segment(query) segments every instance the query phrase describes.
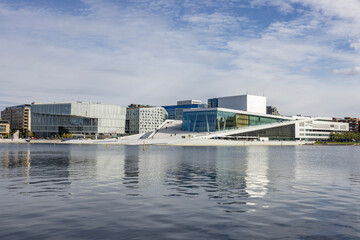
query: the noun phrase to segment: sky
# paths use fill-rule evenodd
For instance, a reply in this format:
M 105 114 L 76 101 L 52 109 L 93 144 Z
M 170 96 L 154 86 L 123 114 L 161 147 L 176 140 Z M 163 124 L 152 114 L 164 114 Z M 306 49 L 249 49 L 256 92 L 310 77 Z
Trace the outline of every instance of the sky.
M 360 117 L 360 0 L 163 0 L 32 0 L 0 0 L 0 111 L 7 106 L 36 102 L 44 103 L 78 101 L 100 102 L 125 106 L 131 103 L 155 105 L 176 105 L 177 100 L 198 99 L 207 102 L 208 98 L 246 94 L 266 96 L 268 105 L 276 106 L 282 115 L 292 115 L 342 117 L 348 116 Z

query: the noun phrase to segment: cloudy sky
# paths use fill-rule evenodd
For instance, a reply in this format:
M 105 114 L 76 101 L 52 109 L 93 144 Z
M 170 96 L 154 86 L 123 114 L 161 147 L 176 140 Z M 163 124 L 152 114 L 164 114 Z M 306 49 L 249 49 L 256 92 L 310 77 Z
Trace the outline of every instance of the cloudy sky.
M 88 101 L 114 104 L 126 106 L 131 103 L 158 105 L 173 105 L 177 100 L 192 99 L 206 100 L 213 97 L 246 94 L 265 95 L 269 105 L 277 106 L 280 112 L 286 115 L 301 114 L 305 115 L 339 117 L 360 115 L 360 0 L 172 0 L 110 0 L 106 1 L 88 0 L 0 0 L 0 110 L 6 106 L 33 102 Z

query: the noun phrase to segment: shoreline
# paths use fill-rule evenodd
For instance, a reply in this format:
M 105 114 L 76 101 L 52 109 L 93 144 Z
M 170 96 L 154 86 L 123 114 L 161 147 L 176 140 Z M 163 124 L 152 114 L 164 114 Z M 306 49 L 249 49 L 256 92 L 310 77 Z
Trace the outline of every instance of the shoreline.
M 137 146 L 146 145 L 171 146 L 194 146 L 192 147 L 201 146 L 269 146 L 338 146 L 360 146 L 360 143 L 345 143 L 337 142 L 333 143 L 329 142 L 320 143 L 322 142 L 290 141 L 235 141 L 231 140 L 211 139 L 191 138 L 189 139 L 105 139 L 101 140 L 81 139 L 70 139 L 64 141 L 60 139 L 55 140 L 41 139 L 30 140 L 26 139 L 19 139 L 15 140 L 11 139 L 0 139 L 0 144 L 55 144 L 80 145 L 84 144 L 89 145 L 139 145 Z
M 187 146 L 191 147 L 204 146 L 267 146 L 332 146 L 360 146 L 360 143 L 348 144 L 326 143 L 321 143 L 298 141 L 234 141 L 228 140 L 206 139 L 182 139 L 170 142 L 155 140 L 156 139 L 132 140 L 120 140 L 116 139 L 94 140 L 69 140 L 65 141 L 59 140 L 44 140 L 46 139 L 31 140 L 29 141 L 25 139 L 14 140 L 10 139 L 0 139 L 0 144 L 49 144 L 84 145 L 134 145 L 132 146 L 139 145 L 137 146 L 144 145 L 173 146 Z

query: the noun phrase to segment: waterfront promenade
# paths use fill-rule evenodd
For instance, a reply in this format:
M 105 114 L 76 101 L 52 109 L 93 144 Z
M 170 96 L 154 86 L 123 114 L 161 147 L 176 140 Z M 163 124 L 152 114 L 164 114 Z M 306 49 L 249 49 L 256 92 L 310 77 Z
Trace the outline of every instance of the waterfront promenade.
M 313 144 L 313 142 L 295 141 L 238 141 L 228 140 L 206 139 L 137 139 L 133 140 L 111 139 L 100 140 L 80 139 L 82 140 L 76 139 L 63 141 L 61 140 L 50 140 L 40 139 L 32 140 L 28 141 L 24 139 L 15 140 L 9 139 L 0 139 L 0 144 L 76 144 L 87 144 L 110 145 L 158 145 L 181 146 L 296 146 L 300 145 Z

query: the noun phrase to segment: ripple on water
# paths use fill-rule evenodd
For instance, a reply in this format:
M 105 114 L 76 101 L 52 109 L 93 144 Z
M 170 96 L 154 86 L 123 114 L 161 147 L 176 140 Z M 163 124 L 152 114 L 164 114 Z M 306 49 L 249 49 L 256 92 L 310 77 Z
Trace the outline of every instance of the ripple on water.
M 58 146 L 38 145 L 31 146 L 11 145 L 5 147 L 0 144 L 0 218 L 2 222 L 0 229 L 0 239 L 80 238 L 87 239 L 147 239 L 344 239 L 359 239 L 360 224 L 360 188 L 357 187 L 360 181 L 360 148 L 334 148 L 290 147 L 259 147 L 223 148 L 161 147 L 151 146 L 145 152 L 136 146 L 113 146 L 109 149 L 96 146 Z M 342 163 L 338 163 L 340 150 L 343 154 Z

